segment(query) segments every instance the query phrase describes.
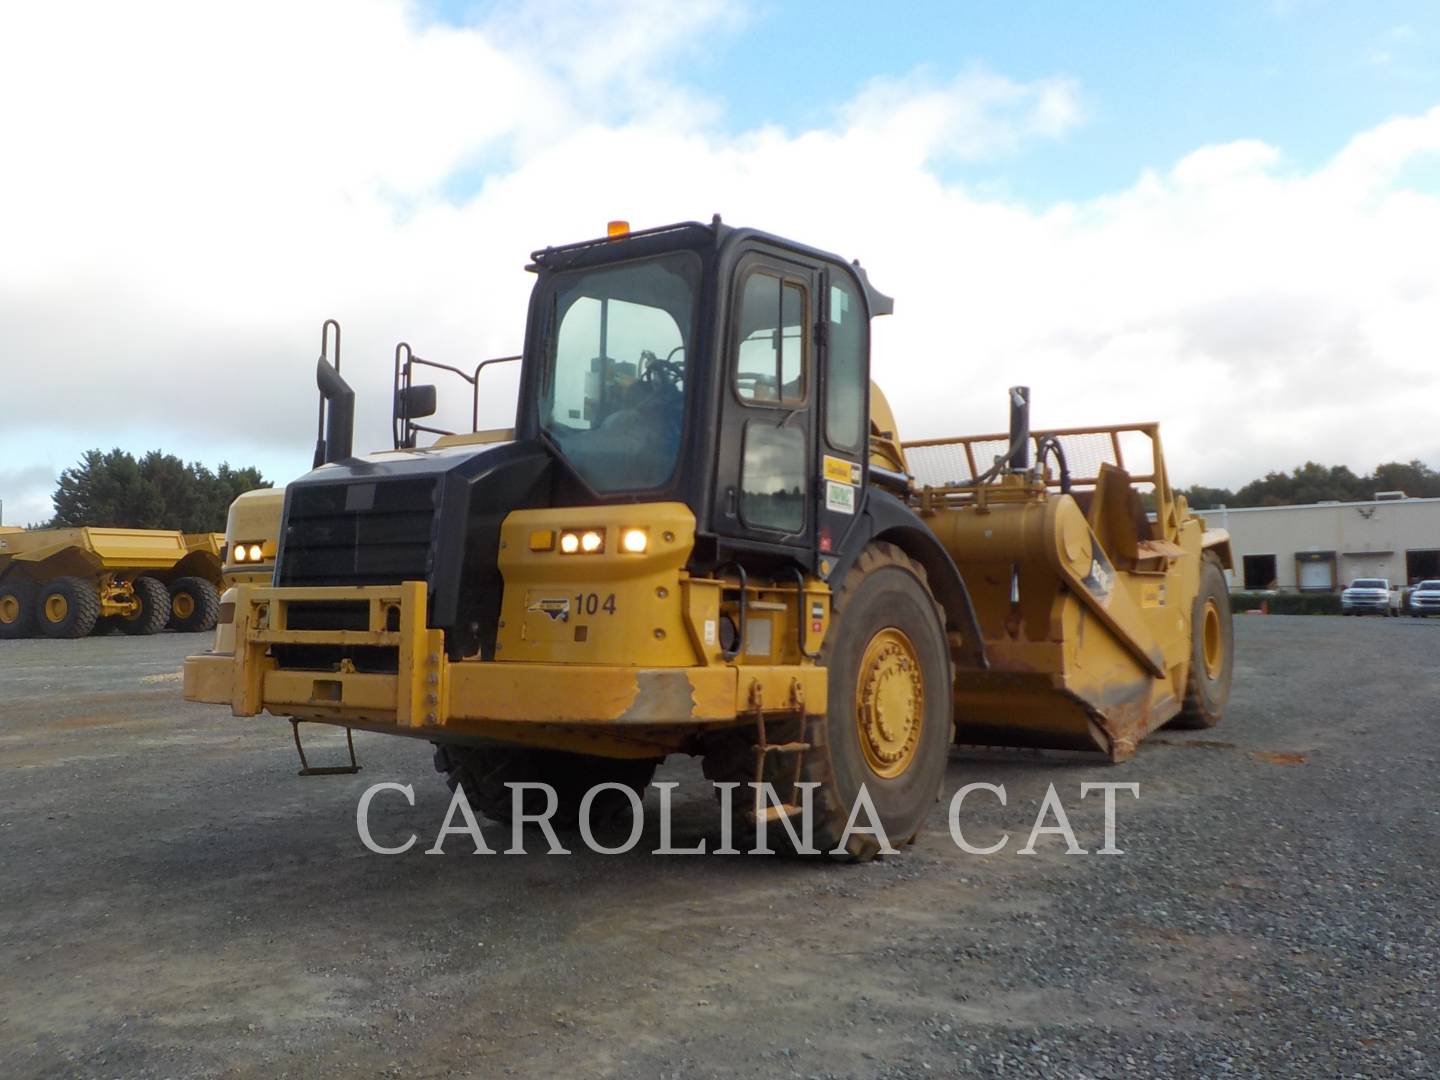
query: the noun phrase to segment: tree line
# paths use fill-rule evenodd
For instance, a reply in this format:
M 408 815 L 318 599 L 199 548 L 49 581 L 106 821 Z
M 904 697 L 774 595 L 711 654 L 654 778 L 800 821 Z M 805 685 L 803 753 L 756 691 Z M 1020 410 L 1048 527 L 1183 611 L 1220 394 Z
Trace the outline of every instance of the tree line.
M 52 498 L 55 514 L 47 527 L 111 527 L 176 530 L 187 532 L 224 531 L 229 504 L 243 492 L 271 485 L 255 467 L 235 468 L 223 462 L 213 471 L 199 462 L 186 462 L 174 455 L 154 449 L 140 458 L 118 448 L 105 453 L 96 448 L 86 452 L 76 466 L 62 471 Z
M 1181 490 L 1193 509 L 1212 509 L 1220 506 L 1243 507 L 1294 505 L 1330 501 L 1362 501 L 1372 499 L 1377 491 L 1402 491 L 1409 497 L 1440 497 L 1440 474 L 1416 459 L 1407 463 L 1393 462 L 1379 465 L 1370 474 L 1358 475 L 1345 466 L 1326 466 L 1309 461 L 1290 471 L 1273 471 L 1235 490 L 1197 485 Z

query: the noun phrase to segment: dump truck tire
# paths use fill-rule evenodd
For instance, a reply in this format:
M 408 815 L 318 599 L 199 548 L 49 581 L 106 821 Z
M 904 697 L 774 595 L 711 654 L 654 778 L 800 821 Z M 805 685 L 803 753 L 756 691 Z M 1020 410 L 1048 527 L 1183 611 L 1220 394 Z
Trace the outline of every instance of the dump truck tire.
M 1232 616 L 1228 588 L 1219 561 L 1207 554 L 1202 558 L 1199 588 L 1192 612 L 1192 655 L 1182 710 L 1170 726 L 1186 731 L 1213 728 L 1222 718 L 1231 689 L 1234 650 Z
M 181 577 L 169 584 L 170 610 L 169 627 L 179 632 L 206 632 L 214 629 L 219 617 L 220 598 L 218 590 L 209 581 L 199 577 Z
M 18 639 L 33 636 L 36 628 L 35 605 L 36 588 L 33 582 L 26 577 L 15 574 L 0 583 L 0 639 Z
M 531 748 L 436 745 L 433 761 L 435 769 L 443 774 L 451 791 L 463 786 L 469 805 L 497 822 L 510 823 L 513 812 L 513 791 L 506 784 L 524 782 L 549 784 L 557 793 L 557 808 L 550 820 L 556 827 L 571 828 L 578 824 L 581 800 L 589 789 L 601 783 L 616 782 L 632 788 L 642 797 L 659 763 L 655 760 L 614 759 Z M 612 822 L 629 811 L 630 801 L 621 793 L 610 788 L 596 797 L 589 812 L 592 826 Z M 541 813 L 545 806 L 543 791 L 526 791 L 522 808 L 527 813 Z
M 149 635 L 161 632 L 169 621 L 171 608 L 169 591 L 159 580 L 149 577 L 138 577 L 131 583 L 133 591 L 140 604 L 138 611 L 133 616 L 121 616 L 119 625 L 124 632 L 131 635 Z
M 65 576 L 50 581 L 39 590 L 35 605 L 35 616 L 43 633 L 52 638 L 80 638 L 90 634 L 99 618 L 100 606 L 99 595 L 93 582 L 84 578 Z
M 830 631 L 819 660 L 828 670 L 828 715 L 809 721 L 801 780 L 819 784 L 812 794 L 813 848 L 843 861 L 869 860 L 882 851 L 878 840 L 870 835 L 854 835 L 840 845 L 863 784 L 892 847 L 912 842 L 935 804 L 943 782 L 953 730 L 952 709 L 953 678 L 943 613 L 930 590 L 924 569 L 895 546 L 881 542 L 864 550 L 834 596 Z M 753 731 L 714 736 L 706 750 L 705 773 L 713 781 L 747 783 L 754 781 Z M 782 800 L 792 797 L 794 757 L 774 752 L 767 757 L 764 776 Z M 754 832 L 751 788 L 742 787 L 733 793 L 738 847 Z M 769 845 L 789 838 L 782 825 L 773 823 L 765 829 Z M 799 736 L 776 723 L 767 733 L 772 743 Z M 862 810 L 855 824 L 870 824 Z

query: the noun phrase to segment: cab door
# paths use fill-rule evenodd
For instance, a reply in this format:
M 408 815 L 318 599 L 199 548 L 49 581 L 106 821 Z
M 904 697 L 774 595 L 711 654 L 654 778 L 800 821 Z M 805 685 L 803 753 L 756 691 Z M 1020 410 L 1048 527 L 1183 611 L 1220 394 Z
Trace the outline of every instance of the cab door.
M 807 565 L 813 561 L 817 521 L 815 497 L 817 472 L 815 415 L 818 396 L 817 332 L 823 274 L 818 268 L 770 251 L 756 250 L 739 259 L 732 284 L 722 392 L 713 524 L 716 533 L 753 549 L 794 550 L 795 557 Z

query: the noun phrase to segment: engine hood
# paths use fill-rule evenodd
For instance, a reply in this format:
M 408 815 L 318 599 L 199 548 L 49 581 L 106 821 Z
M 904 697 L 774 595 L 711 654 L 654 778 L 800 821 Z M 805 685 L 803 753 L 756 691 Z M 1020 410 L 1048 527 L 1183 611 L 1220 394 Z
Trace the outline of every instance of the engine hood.
M 538 442 L 526 441 L 381 452 L 322 465 L 287 486 L 275 577 L 277 586 L 392 584 L 407 580 L 426 580 L 431 626 L 447 630 L 447 644 L 466 654 L 492 646 L 499 607 L 501 584 L 496 566 L 500 523 L 511 510 L 545 504 L 552 461 L 549 452 Z

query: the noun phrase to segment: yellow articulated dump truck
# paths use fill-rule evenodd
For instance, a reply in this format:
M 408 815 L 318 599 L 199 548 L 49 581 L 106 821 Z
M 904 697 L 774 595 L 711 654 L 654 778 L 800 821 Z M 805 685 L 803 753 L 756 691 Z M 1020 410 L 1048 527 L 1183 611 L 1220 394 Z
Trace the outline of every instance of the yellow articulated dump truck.
M 29 530 L 0 526 L 0 638 L 22 638 L 38 633 L 57 638 L 77 638 L 118 628 L 129 634 L 154 634 L 168 627 L 192 632 L 213 630 L 219 611 L 219 533 L 186 534 L 172 531 L 90 527 Z
M 856 263 L 764 232 L 725 226 L 718 219 L 631 233 L 619 224 L 601 239 L 537 251 L 514 431 L 447 434 L 430 447 L 416 447 L 416 419 L 433 413 L 436 393 L 397 368 L 395 450 L 352 456 L 353 391 L 322 350 L 318 371 L 323 419 L 317 468 L 287 486 L 272 584 L 240 584 L 219 650 L 186 660 L 185 695 L 248 716 L 268 714 L 430 740 L 439 770 L 491 818 L 511 817 L 512 781 L 546 782 L 557 792 L 556 820 L 575 820 L 584 792 L 604 781 L 640 791 L 667 754 L 700 754 L 713 781 L 770 782 L 775 798 L 733 803 L 747 822 L 810 820 L 816 848 L 856 859 L 876 854 L 878 838 L 847 827 L 863 799 L 893 844 L 912 839 L 936 803 L 952 742 L 1084 749 L 1120 761 L 1161 725 L 1210 726 L 1224 713 L 1232 667 L 1227 536 L 1207 529 L 1171 490 L 1154 424 L 1031 433 L 1027 391 L 1013 390 L 1007 434 L 903 444 L 885 399 L 871 384 L 870 320 L 893 310 Z

